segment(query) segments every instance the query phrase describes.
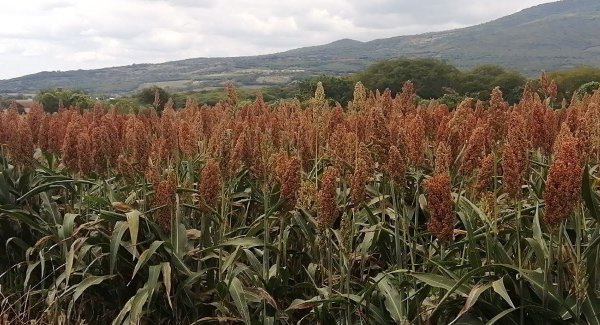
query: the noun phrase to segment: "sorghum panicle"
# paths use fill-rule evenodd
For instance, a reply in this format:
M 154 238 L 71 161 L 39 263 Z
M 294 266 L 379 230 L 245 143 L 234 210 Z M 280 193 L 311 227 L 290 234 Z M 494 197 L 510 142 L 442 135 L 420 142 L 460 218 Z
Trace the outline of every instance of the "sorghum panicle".
M 435 158 L 434 165 L 435 173 L 449 173 L 452 162 L 452 154 L 450 146 L 444 141 L 440 141 L 436 149 L 435 154 Z
M 550 166 L 543 196 L 545 204 L 545 211 L 544 220 L 551 228 L 555 228 L 565 219 L 571 214 L 580 198 L 582 172 L 583 170 L 581 159 L 578 153 L 577 140 L 568 129 L 568 125 L 564 124 L 559 136 L 556 141 L 554 159 Z
M 177 181 L 174 173 L 169 173 L 165 178 L 160 181 L 155 188 L 154 206 L 155 208 L 162 207 L 155 211 L 154 219 L 163 229 L 170 230 L 172 222 L 171 221 L 175 214 L 176 202 Z
M 365 185 L 370 177 L 369 168 L 366 161 L 363 158 L 359 157 L 356 160 L 354 168 L 354 172 L 351 178 L 351 188 L 350 193 L 351 201 L 357 206 L 364 202 L 365 196 Z
M 337 201 L 336 202 L 337 194 L 337 178 L 339 177 L 339 173 L 335 167 L 331 166 L 326 168 L 322 176 L 321 188 L 318 194 L 318 212 L 316 221 L 319 229 L 321 232 L 328 228 L 331 228 L 335 222 L 338 216 Z
M 389 150 L 388 156 L 384 166 L 384 171 L 388 177 L 392 180 L 396 186 L 400 186 L 401 188 L 404 186 L 405 178 L 405 174 L 407 169 L 407 165 L 406 158 L 400 151 L 396 146 L 391 146 Z
M 200 173 L 200 180 L 198 190 L 201 199 L 203 203 L 201 209 L 205 211 L 210 211 L 210 208 L 217 208 L 218 201 L 221 193 L 221 171 L 218 162 L 214 159 L 209 159 Z
M 428 231 L 440 240 L 447 240 L 451 238 L 453 234 L 454 226 L 456 219 L 454 208 L 451 196 L 451 188 L 450 177 L 448 173 L 438 173 L 425 180 L 424 185 L 427 192 L 427 205 L 430 216 L 427 226 Z

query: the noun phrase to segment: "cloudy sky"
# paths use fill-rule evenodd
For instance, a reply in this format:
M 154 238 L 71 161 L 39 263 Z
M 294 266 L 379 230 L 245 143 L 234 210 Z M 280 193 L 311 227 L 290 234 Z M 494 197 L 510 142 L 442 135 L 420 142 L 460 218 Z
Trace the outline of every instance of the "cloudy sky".
M 0 12 L 0 80 L 42 71 L 87 69 L 138 63 L 151 63 L 205 56 L 233 56 L 271 53 L 304 46 L 324 44 L 342 38 L 350 38 L 363 41 L 380 38 L 456 28 L 485 22 L 550 0 L 423 0 L 417 1 L 397 0 L 138 0 L 19 0 L 5 4 Z

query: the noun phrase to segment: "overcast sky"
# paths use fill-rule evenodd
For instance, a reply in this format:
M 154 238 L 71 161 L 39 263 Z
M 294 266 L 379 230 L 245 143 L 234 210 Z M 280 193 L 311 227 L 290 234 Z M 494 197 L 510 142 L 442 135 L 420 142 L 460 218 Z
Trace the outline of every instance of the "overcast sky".
M 233 56 L 263 54 L 312 45 L 318 45 L 344 38 L 366 41 L 379 38 L 458 28 L 485 22 L 550 0 L 423 0 L 417 1 L 397 0 L 20 0 L 3 4 L 0 14 L 0 80 L 42 71 L 87 69 L 138 63 L 154 63 L 196 57 Z

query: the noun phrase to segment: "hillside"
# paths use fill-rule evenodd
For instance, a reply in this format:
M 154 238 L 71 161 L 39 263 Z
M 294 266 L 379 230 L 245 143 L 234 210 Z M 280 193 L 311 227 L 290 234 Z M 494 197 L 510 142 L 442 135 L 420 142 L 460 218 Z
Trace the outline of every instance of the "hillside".
M 564 0 L 557 2 L 539 5 L 487 23 L 461 29 L 417 35 L 396 37 L 363 42 L 345 39 L 324 45 L 302 48 L 269 55 L 225 58 L 199 58 L 155 64 L 141 64 L 92 70 L 83 70 L 60 72 L 43 72 L 12 79 L 0 81 L 0 93 L 29 92 L 51 87 L 76 87 L 90 92 L 111 94 L 127 92 L 152 84 L 184 90 L 208 88 L 218 86 L 227 80 L 235 80 L 239 85 L 250 86 L 284 84 L 296 79 L 315 74 L 343 74 L 355 72 L 378 60 L 400 57 L 431 57 L 443 59 L 463 69 L 484 63 L 492 63 L 515 69 L 527 74 L 536 74 L 540 69 L 550 70 L 568 68 L 580 65 L 600 66 L 600 8 L 600 0 Z

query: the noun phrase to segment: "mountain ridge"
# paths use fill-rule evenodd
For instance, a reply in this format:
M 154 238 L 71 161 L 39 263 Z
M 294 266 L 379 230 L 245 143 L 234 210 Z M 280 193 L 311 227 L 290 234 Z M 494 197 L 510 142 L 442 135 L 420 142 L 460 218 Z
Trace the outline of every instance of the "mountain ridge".
M 461 68 L 469 68 L 486 63 L 497 64 L 532 76 L 542 70 L 564 69 L 583 65 L 600 66 L 600 35 L 594 31 L 600 30 L 600 0 L 564 0 L 534 6 L 489 22 L 462 28 L 438 32 L 382 38 L 364 42 L 347 38 L 320 45 L 306 47 L 270 54 L 251 56 L 208 58 L 193 58 L 154 64 L 145 63 L 89 70 L 77 70 L 54 72 L 43 72 L 0 81 L 0 93 L 36 91 L 40 89 L 56 87 L 79 88 L 90 92 L 115 94 L 134 91 L 150 84 L 154 84 L 179 90 L 197 90 L 221 86 L 226 80 L 233 80 L 241 86 L 261 86 L 283 84 L 312 75 L 321 73 L 339 75 L 356 72 L 379 60 L 403 57 L 431 57 L 445 60 Z

